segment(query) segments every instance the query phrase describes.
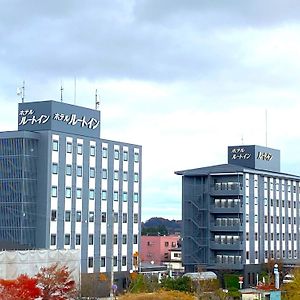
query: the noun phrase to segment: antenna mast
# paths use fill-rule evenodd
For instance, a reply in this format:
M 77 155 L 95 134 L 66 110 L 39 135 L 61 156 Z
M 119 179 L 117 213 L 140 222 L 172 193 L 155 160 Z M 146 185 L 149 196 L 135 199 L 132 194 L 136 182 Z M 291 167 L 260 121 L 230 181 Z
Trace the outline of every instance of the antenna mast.
M 268 136 L 268 129 L 267 124 L 268 126 L 267 121 L 267 108 L 265 111 L 265 132 L 266 146 L 267 148 Z
M 95 91 L 95 109 L 98 110 L 99 109 L 100 101 L 99 99 L 98 101 L 98 97 L 97 88 Z
M 74 104 L 76 104 L 76 75 L 74 78 Z
M 63 87 L 61 82 L 60 94 L 61 92 L 61 99 L 60 99 L 62 103 L 63 101 Z

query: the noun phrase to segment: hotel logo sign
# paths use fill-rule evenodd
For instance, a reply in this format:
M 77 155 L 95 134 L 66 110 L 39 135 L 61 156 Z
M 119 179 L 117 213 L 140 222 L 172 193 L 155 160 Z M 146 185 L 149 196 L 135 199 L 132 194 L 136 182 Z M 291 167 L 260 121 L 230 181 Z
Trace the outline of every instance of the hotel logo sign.
M 23 126 L 27 124 L 43 124 L 47 123 L 50 119 L 58 121 L 63 122 L 74 127 L 77 123 L 80 127 L 84 127 L 90 129 L 95 129 L 99 126 L 100 122 L 100 121 L 95 118 L 87 118 L 84 116 L 78 116 L 77 114 L 71 113 L 73 114 L 54 113 L 51 115 L 47 114 L 43 114 L 37 115 L 33 109 L 27 109 L 23 110 L 19 111 L 20 120 L 18 125 Z
M 268 161 L 272 160 L 273 156 L 271 153 L 266 152 L 262 152 L 258 151 L 257 156 L 256 158 L 261 160 Z
M 241 147 L 242 148 L 233 148 L 231 151 L 231 159 L 234 160 L 247 160 L 251 158 L 251 154 L 246 152 L 245 148 Z

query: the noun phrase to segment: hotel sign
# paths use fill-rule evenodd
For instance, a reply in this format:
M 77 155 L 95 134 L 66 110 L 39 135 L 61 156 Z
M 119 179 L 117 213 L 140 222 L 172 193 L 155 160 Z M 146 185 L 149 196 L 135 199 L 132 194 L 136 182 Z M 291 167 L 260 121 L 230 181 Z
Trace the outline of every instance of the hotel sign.
M 25 125 L 28 123 L 33 125 L 34 124 L 45 124 L 51 119 L 59 121 L 64 122 L 69 125 L 73 126 L 77 124 L 78 124 L 82 127 L 86 127 L 90 129 L 94 129 L 98 127 L 100 123 L 100 121 L 94 118 L 87 118 L 84 116 L 78 116 L 75 114 L 53 113 L 52 115 L 42 114 L 37 115 L 33 109 L 25 109 L 27 110 L 22 110 L 19 112 L 20 120 L 18 125 L 21 126 Z
M 40 131 L 50 130 L 56 132 L 63 132 L 69 134 L 80 135 L 90 137 L 100 138 L 100 111 L 56 101 L 48 100 L 50 101 L 31 102 L 19 103 L 18 122 L 18 130 Z
M 233 148 L 231 151 L 232 156 L 230 157 L 234 160 L 241 159 L 247 160 L 250 159 L 251 155 L 251 154 L 246 152 L 245 148 Z
M 275 149 L 256 145 L 245 145 L 240 146 L 228 146 L 228 163 L 231 164 L 238 165 L 249 168 L 254 169 L 266 170 L 271 171 L 280 172 L 280 151 Z

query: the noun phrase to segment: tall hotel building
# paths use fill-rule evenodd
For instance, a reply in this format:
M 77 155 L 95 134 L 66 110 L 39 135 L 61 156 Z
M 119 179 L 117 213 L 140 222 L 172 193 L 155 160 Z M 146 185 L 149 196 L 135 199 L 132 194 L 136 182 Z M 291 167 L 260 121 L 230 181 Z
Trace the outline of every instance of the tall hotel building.
M 17 245 L 33 248 L 58 249 L 81 249 L 81 269 L 82 273 L 111 272 L 112 265 L 115 272 L 121 273 L 134 269 L 140 240 L 141 190 L 142 156 L 141 146 L 108 140 L 100 138 L 100 111 L 54 101 L 43 101 L 39 102 L 20 103 L 18 111 L 18 131 L 0 132 L 0 240 L 12 242 Z
M 183 251 L 183 262 L 187 271 L 194 271 L 199 267 L 218 272 L 234 270 L 243 275 L 245 285 L 251 285 L 256 283 L 257 274 L 261 271 L 262 264 L 266 263 L 269 259 L 280 259 L 285 264 L 293 265 L 300 261 L 299 249 L 300 245 L 299 230 L 300 223 L 299 214 L 300 177 L 280 172 L 280 150 L 251 145 L 228 147 L 228 164 L 219 165 L 175 172 L 182 177 Z

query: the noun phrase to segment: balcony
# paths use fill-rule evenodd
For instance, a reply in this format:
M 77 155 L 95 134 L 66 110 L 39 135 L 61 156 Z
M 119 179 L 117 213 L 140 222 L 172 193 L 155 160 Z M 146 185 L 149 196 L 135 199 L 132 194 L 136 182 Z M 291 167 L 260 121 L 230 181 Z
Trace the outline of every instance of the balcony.
M 215 202 L 212 206 L 211 204 L 210 211 L 212 213 L 234 213 L 238 214 L 243 213 L 243 209 L 242 202 L 240 199 L 215 199 Z
M 243 243 L 240 241 L 230 242 L 226 242 L 212 241 L 211 240 L 210 245 L 211 250 L 243 250 Z
M 213 224 L 210 229 L 211 231 L 215 231 L 230 232 L 242 232 L 243 230 L 243 226 L 240 224 L 233 225 L 231 226 L 225 225 L 225 226 Z
M 221 183 L 216 183 L 211 187 L 210 192 L 211 196 L 228 196 L 243 195 L 243 187 L 241 183 L 239 182 L 219 182 Z

